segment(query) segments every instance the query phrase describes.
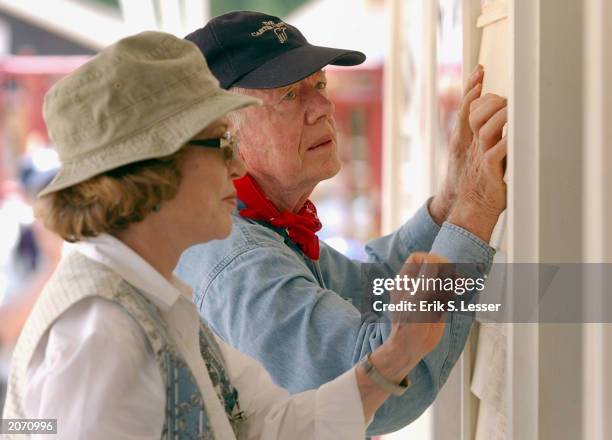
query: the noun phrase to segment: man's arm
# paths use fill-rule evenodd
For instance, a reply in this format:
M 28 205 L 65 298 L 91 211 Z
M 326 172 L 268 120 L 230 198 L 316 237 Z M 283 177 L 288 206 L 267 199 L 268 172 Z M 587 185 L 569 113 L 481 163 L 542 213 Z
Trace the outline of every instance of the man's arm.
M 195 296 L 201 314 L 216 333 L 233 346 L 259 360 L 266 368 L 277 383 L 294 393 L 318 387 L 353 367 L 360 359 L 384 343 L 391 332 L 390 322 L 376 322 L 376 316 L 365 317 L 349 302 L 347 292 L 360 292 L 361 263 L 352 261 L 326 247 L 322 250 L 321 265 L 331 271 L 325 278 L 337 288 L 343 279 L 342 291 L 336 293 L 329 284 L 324 289 L 298 254 L 281 242 L 273 243 L 263 237 L 256 237 L 259 245 L 245 246 L 234 257 L 208 262 L 207 245 L 194 247 L 182 257 L 182 267 L 193 269 L 197 261 L 203 266 L 217 265 L 205 282 L 191 282 L 196 289 Z M 390 397 L 378 412 L 368 432 L 372 434 L 393 431 L 413 421 L 431 404 L 460 353 L 471 324 L 469 317 L 451 316 L 442 343 L 409 374 L 413 385 L 402 397 Z M 416 224 L 409 222 L 403 229 L 372 244 L 369 249 L 377 261 L 393 261 L 389 268 L 395 275 L 403 263 L 401 253 L 415 251 L 421 244 L 411 238 Z M 460 253 L 462 247 L 473 247 L 473 242 L 461 235 L 455 243 Z M 252 235 L 262 228 L 258 225 L 252 225 Z M 450 245 L 437 244 L 443 250 Z
M 316 388 L 350 370 L 363 355 L 379 347 L 389 336 L 391 329 L 390 322 L 376 323 L 374 315 L 365 320 L 357 309 L 333 291 L 321 288 L 310 271 L 289 248 L 267 248 L 259 247 L 239 255 L 225 266 L 199 297 L 200 313 L 214 331 L 229 344 L 260 361 L 270 373 L 276 383 L 294 393 Z M 404 425 L 421 413 L 435 395 L 430 379 L 436 375 L 428 371 L 428 366 L 422 363 L 410 375 L 413 384 L 404 396 L 388 399 L 397 401 L 393 409 L 401 410 L 401 414 L 392 417 L 393 424 L 383 424 L 380 430 L 367 432 L 390 432 L 398 420 L 405 420 Z
M 465 277 L 481 278 L 489 272 L 495 251 L 477 236 L 458 226 L 447 222 L 441 228 L 437 227 L 429 215 L 425 204 L 414 217 L 394 233 L 370 242 L 367 247 L 370 261 L 383 264 L 386 269 L 385 276 L 392 277 L 399 271 L 403 262 L 411 254 L 418 251 L 430 251 L 455 263 L 470 263 L 460 267 Z M 414 397 L 409 404 L 402 399 L 391 398 L 380 408 L 368 430 L 370 434 L 393 431 L 407 425 L 419 416 L 434 400 L 460 356 L 470 331 L 472 322 L 471 317 L 465 314 L 450 313 L 447 318 L 447 328 L 444 336 L 436 349 L 426 356 L 412 374 L 414 383 L 419 383 L 421 398 L 419 402 Z M 344 297 L 348 297 L 355 287 L 345 281 L 345 286 L 335 285 L 336 290 Z M 342 256 L 337 254 L 331 267 L 339 267 Z M 370 347 L 364 346 L 359 356 L 364 357 Z M 429 245 L 428 241 L 434 231 L 438 232 Z M 328 274 L 331 283 L 334 276 L 333 271 Z

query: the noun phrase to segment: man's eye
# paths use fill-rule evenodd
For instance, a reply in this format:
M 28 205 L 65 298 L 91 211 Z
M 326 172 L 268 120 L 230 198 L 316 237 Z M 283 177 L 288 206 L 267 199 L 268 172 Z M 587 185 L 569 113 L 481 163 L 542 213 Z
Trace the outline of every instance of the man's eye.
M 316 88 L 320 90 L 326 89 L 327 86 L 327 82 L 325 81 L 320 81 L 316 83 Z
M 296 94 L 295 91 L 291 90 L 284 95 L 282 99 L 291 101 L 295 99 L 296 98 Z

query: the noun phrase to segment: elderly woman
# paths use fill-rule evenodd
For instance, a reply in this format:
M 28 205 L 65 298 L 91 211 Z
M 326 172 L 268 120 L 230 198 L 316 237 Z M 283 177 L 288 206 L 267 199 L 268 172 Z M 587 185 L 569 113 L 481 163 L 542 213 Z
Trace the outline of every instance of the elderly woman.
M 46 97 L 44 111 L 47 125 L 63 164 L 58 176 L 41 192 L 37 212 L 47 227 L 75 245 L 62 261 L 41 295 L 23 331 L 14 354 L 4 418 L 56 418 L 59 438 L 72 439 L 197 438 L 334 439 L 364 438 L 367 423 L 389 394 L 406 392 L 405 376 L 438 342 L 444 330 L 444 324 L 395 324 L 391 338 L 362 364 L 320 388 L 292 396 L 275 385 L 261 365 L 215 338 L 200 321 L 188 287 L 172 275 L 181 252 L 195 244 L 226 237 L 231 231 L 230 213 L 237 205 L 232 179 L 243 176 L 245 169 L 237 155 L 235 139 L 227 133 L 226 113 L 258 101 L 221 90 L 195 45 L 163 33 L 147 32 L 119 41 L 53 87 Z

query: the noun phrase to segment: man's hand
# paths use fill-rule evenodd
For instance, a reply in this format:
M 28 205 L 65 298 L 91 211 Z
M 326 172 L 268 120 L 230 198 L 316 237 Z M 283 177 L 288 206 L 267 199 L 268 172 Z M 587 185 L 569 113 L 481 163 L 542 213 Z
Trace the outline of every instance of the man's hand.
M 456 200 L 448 217 L 448 221 L 469 231 L 488 242 L 499 216 L 506 206 L 506 186 L 503 180 L 504 170 L 504 162 L 507 152 L 507 138 L 502 136 L 503 128 L 507 121 L 507 100 L 497 95 L 489 94 L 477 99 L 471 104 L 469 120 L 474 137 L 466 155 L 466 162 L 463 173 L 459 177 Z
M 484 76 L 484 71 L 482 66 L 478 65 L 472 72 L 465 86 L 463 99 L 457 117 L 457 123 L 451 136 L 449 147 L 449 154 L 447 175 L 441 189 L 440 193 L 435 196 L 429 206 L 430 214 L 436 223 L 440 225 L 445 221 L 452 207 L 457 195 L 456 191 L 459 179 L 465 167 L 467 154 L 473 139 L 473 133 L 469 123 L 470 107 L 473 102 L 480 97 L 482 89 L 482 83 Z

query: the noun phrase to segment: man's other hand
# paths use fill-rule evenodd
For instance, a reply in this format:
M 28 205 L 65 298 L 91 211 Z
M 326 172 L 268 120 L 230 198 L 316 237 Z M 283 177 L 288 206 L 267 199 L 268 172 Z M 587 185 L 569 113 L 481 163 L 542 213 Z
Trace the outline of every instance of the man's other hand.
M 507 121 L 507 100 L 497 95 L 488 94 L 473 101 L 470 107 L 469 123 L 474 136 L 466 155 L 466 161 L 463 173 L 459 176 L 456 200 L 448 217 L 448 221 L 469 231 L 488 242 L 499 216 L 506 206 L 506 186 L 503 179 L 504 173 L 504 162 L 507 152 L 507 137 L 502 137 L 503 128 Z
M 474 137 L 469 120 L 471 104 L 481 96 L 483 77 L 484 79 L 484 70 L 481 65 L 477 65 L 475 69 L 471 72 L 470 76 L 465 85 L 462 101 L 457 116 L 457 122 L 450 139 L 449 148 L 449 154 L 447 175 L 441 188 L 440 193 L 435 196 L 429 207 L 431 215 L 435 222 L 441 225 L 446 219 L 451 209 L 456 198 L 459 179 L 465 168 L 467 153 Z

